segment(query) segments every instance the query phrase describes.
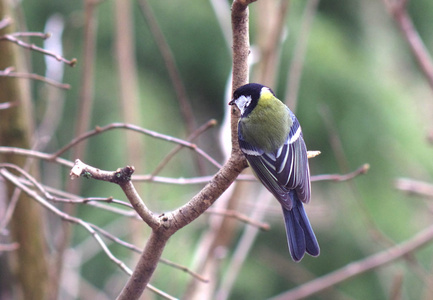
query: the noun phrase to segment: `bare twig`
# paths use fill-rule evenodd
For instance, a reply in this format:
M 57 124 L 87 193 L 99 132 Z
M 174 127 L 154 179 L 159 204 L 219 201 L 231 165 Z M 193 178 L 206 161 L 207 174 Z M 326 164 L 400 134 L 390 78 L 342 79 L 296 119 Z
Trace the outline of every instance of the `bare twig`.
M 289 291 L 279 295 L 271 299 L 276 300 L 290 299 L 292 300 L 306 298 L 337 284 L 374 269 L 390 263 L 395 260 L 399 259 L 425 245 L 433 240 L 433 224 L 417 234 L 412 238 L 398 245 L 389 248 L 383 251 L 356 262 L 349 263 L 345 267 L 318 278 Z
M 7 153 L 25 156 L 32 157 L 49 161 L 53 161 L 67 167 L 71 168 L 74 165 L 71 161 L 49 154 L 33 150 L 18 148 L 12 147 L 8 147 L 0 146 L 0 153 Z
M 258 233 L 258 228 L 250 226 L 246 226 L 240 238 L 234 251 L 218 291 L 217 294 L 217 299 L 222 300 L 228 299 L 233 287 L 253 245 Z M 255 220 L 260 221 L 266 216 L 266 209 L 270 204 L 273 199 L 272 195 L 265 189 L 261 189 L 260 193 L 258 196 L 261 205 L 256 205 L 250 215 L 250 218 Z
M 217 215 L 227 216 L 233 218 L 234 218 L 245 223 L 253 226 L 265 231 L 268 231 L 270 228 L 269 224 L 261 222 L 259 222 L 254 219 L 250 218 L 247 216 L 243 214 L 233 210 L 223 210 L 213 209 L 209 209 L 205 212 L 207 213 Z
M 4 168 L 0 169 L 0 173 L 3 177 L 9 181 L 24 192 L 29 196 L 34 199 L 45 208 L 57 215 L 64 220 L 73 223 L 77 224 L 81 226 L 88 231 L 100 246 L 107 256 L 116 264 L 127 274 L 131 274 L 132 272 L 125 264 L 114 256 L 100 237 L 91 226 L 90 224 L 86 222 L 81 219 L 68 215 L 49 203 L 42 197 L 33 190 L 24 185 L 11 173 Z
M 56 214 L 61 218 L 66 221 L 83 226 L 95 239 L 109 258 L 116 264 L 126 273 L 131 276 L 132 272 L 122 261 L 118 259 L 111 253 L 106 245 L 99 236 L 98 232 L 107 238 L 121 245 L 140 253 L 141 251 L 134 246 L 121 240 L 100 227 L 69 215 L 57 209 L 46 201 L 34 191 L 24 185 L 16 185 L 21 184 L 20 180 L 4 169 L 0 169 L 0 174 L 18 187 L 49 210 Z M 44 188 L 29 174 L 24 170 L 14 165 L 8 164 L 1 164 L 1 167 L 11 168 L 17 171 L 22 175 L 23 175 L 42 193 L 49 198 L 54 198 L 46 192 Z M 167 299 L 177 299 L 150 285 L 146 286 L 152 291 L 162 296 Z M 173 263 L 168 262 L 172 266 L 188 273 L 199 279 L 202 279 L 202 277 L 186 268 Z M 18 248 L 18 244 L 11 244 L 10 250 L 3 250 L 6 251 L 10 251 Z M 163 262 L 167 263 L 167 261 Z
M 128 199 L 141 218 L 153 229 L 157 228 L 160 224 L 158 220 L 143 202 L 132 184 L 130 180 L 131 176 L 134 171 L 134 168 L 129 166 L 115 171 L 106 171 L 95 168 L 84 163 L 77 159 L 70 173 L 72 179 L 79 177 L 91 178 L 96 180 L 100 180 L 118 184 L 123 190 Z
M 190 275 L 196 279 L 202 282 L 207 283 L 210 281 L 199 274 L 198 274 L 192 271 L 188 268 L 176 263 L 170 261 L 162 258 L 160 258 L 160 262 L 167 265 L 177 269 L 181 270 Z
M 0 21 L 0 30 L 12 24 L 12 19 L 10 17 L 6 17 L 1 20 Z
M 49 200 L 55 202 L 71 203 L 76 204 L 87 204 L 93 202 L 113 203 L 116 204 L 130 208 L 133 208 L 131 204 L 124 201 L 118 200 L 111 197 L 106 198 L 94 197 L 83 198 L 75 199 L 63 198 L 53 197 L 47 200 Z
M 337 174 L 329 174 L 317 175 L 311 176 L 311 181 L 346 181 L 351 179 L 359 175 L 366 174 L 371 166 L 368 164 L 364 164 L 356 170 L 352 172 L 343 175 Z
M 12 102 L 6 102 L 0 103 L 0 110 L 8 109 L 14 107 L 18 105 L 19 103 L 18 101 L 14 101 Z
M 154 176 L 159 173 L 176 154 L 183 148 L 181 145 L 177 145 L 176 147 L 172 149 L 154 170 L 151 174 L 151 176 Z M 204 132 L 217 124 L 217 120 L 211 119 L 213 120 L 210 120 L 206 123 L 193 132 L 187 139 L 188 143 L 193 141 Z
M 394 184 L 397 189 L 400 190 L 415 194 L 421 195 L 422 196 L 433 197 L 433 184 L 421 181 L 405 178 L 401 178 L 396 180 Z
M 50 33 L 34 32 L 17 32 L 9 34 L 14 37 L 36 37 L 40 38 L 44 40 L 50 38 L 51 36 L 51 34 Z
M 301 27 L 300 31 L 298 35 L 298 39 L 296 44 L 292 61 L 290 67 L 286 85 L 288 90 L 285 102 L 293 111 L 295 111 L 297 102 L 299 88 L 303 65 L 306 52 L 311 25 L 312 25 L 317 8 L 318 4 L 320 0 L 308 0 L 306 4 L 303 15 Z
M 76 145 L 82 141 L 90 137 L 112 129 L 121 129 L 121 128 L 138 132 L 151 136 L 155 138 L 178 144 L 191 149 L 196 152 L 207 160 L 217 168 L 221 168 L 221 165 L 217 162 L 204 151 L 196 145 L 174 137 L 162 134 L 130 124 L 120 123 L 113 123 L 102 127 L 98 127 L 95 129 L 87 132 L 72 140 L 71 142 L 55 153 L 54 152 L 53 157 L 57 157 Z
M 0 167 L 11 168 L 17 171 L 22 175 L 33 185 L 47 200 L 56 202 L 79 203 L 86 204 L 93 201 L 100 201 L 119 204 L 132 208 L 131 204 L 111 198 L 94 198 L 72 199 L 63 199 L 52 196 L 38 181 L 23 169 L 11 164 L 5 163 L 1 163 Z M 107 231 L 93 224 L 89 223 L 90 226 L 96 231 L 107 238 L 120 245 L 137 253 L 141 253 L 142 250 L 132 244 L 128 243 L 113 235 Z M 207 282 L 203 277 L 185 267 L 165 259 L 159 260 L 163 263 L 185 272 L 189 274 L 200 281 Z M 23 182 L 22 179 L 18 181 Z
M 431 89 L 433 90 L 433 62 L 431 57 L 429 53 L 417 31 L 413 23 L 411 18 L 408 13 L 406 8 L 407 0 L 383 0 L 386 7 L 397 23 L 413 54 L 420 68 L 424 74 L 429 84 Z
M 166 67 L 175 92 L 179 101 L 180 109 L 184 122 L 186 125 L 188 134 L 192 134 L 195 128 L 195 120 L 192 108 L 186 92 L 186 90 L 181 77 L 177 68 L 175 60 L 173 55 L 161 29 L 160 28 L 150 6 L 146 0 L 138 0 L 141 12 L 148 23 L 151 32 L 163 58 Z
M 261 1 L 257 4 L 262 17 L 257 20 L 258 24 L 257 29 L 258 32 L 257 43 L 260 50 L 260 59 L 257 65 L 257 70 L 254 81 L 259 82 L 267 86 L 274 87 L 275 85 L 275 79 L 279 70 L 278 65 L 278 59 L 281 48 L 279 46 L 281 43 L 284 30 L 286 23 L 286 17 L 288 14 L 291 1 Z
M 0 69 L 0 76 L 9 77 L 21 78 L 30 79 L 41 81 L 58 88 L 65 89 L 70 89 L 70 85 L 61 83 L 37 74 L 31 73 L 17 72 L 13 72 L 13 67 L 9 67 L 2 71 Z
M 9 251 L 13 251 L 19 248 L 19 244 L 17 243 L 12 243 L 10 244 L 0 244 L 0 253 L 2 252 Z
M 0 41 L 8 41 L 14 43 L 23 48 L 39 52 L 45 55 L 50 56 L 54 58 L 59 61 L 69 65 L 72 67 L 77 63 L 77 61 L 74 57 L 72 60 L 68 60 L 65 58 L 52 52 L 39 47 L 34 44 L 29 44 L 22 41 L 16 38 L 14 35 L 10 34 L 6 34 L 2 36 L 0 36 Z

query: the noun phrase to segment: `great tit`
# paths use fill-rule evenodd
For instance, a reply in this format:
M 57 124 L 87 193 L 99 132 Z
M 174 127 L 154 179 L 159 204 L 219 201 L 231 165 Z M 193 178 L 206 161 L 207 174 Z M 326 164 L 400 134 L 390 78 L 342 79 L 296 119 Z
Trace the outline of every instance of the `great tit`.
M 284 216 L 287 237 L 290 253 L 293 260 L 297 262 L 301 260 L 306 252 L 313 256 L 319 256 L 320 249 L 316 238 L 302 204 L 309 202 L 311 193 L 310 174 L 306 147 L 300 125 L 297 119 L 290 109 L 278 99 L 270 88 L 256 83 L 249 83 L 238 88 L 233 94 L 233 98 L 228 105 L 236 105 L 240 111 L 241 115 L 238 124 L 238 138 L 240 148 L 256 176 L 261 182 L 276 198 L 281 204 Z

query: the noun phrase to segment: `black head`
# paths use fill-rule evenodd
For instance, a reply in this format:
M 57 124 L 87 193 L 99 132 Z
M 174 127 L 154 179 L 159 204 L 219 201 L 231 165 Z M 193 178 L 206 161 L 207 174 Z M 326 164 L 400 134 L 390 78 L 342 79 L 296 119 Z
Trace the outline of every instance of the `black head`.
M 263 88 L 267 88 L 263 85 L 255 83 L 250 83 L 240 87 L 234 91 L 232 101 L 228 104 L 232 105 L 236 104 L 241 111 L 242 116 L 247 116 L 256 106 L 260 97 Z M 249 100 L 248 101 L 244 101 L 240 104 L 237 100 L 241 98 L 242 96 Z M 270 92 L 275 95 L 272 90 L 268 88 Z

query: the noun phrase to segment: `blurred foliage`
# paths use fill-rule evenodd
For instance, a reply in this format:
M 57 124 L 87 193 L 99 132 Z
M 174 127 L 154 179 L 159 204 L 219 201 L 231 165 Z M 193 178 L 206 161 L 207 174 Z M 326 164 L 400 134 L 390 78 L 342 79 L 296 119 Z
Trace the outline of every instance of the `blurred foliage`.
M 409 238 L 428 224 L 431 217 L 428 207 L 429 203 L 395 190 L 392 184 L 397 177 L 408 177 L 431 182 L 433 173 L 432 149 L 426 138 L 432 127 L 432 95 L 404 40 L 381 1 L 321 1 L 311 32 L 300 87 L 297 111 L 309 149 L 323 152 L 311 161 L 312 174 L 349 172 L 368 162 L 371 168 L 367 175 L 343 183 L 323 182 L 313 184 L 313 201 L 307 208 L 322 250 L 319 258 L 305 257 L 301 264 L 308 269 L 311 278 L 323 275 L 349 263 L 384 249 L 389 244 L 376 242 L 370 231 L 375 227 L 396 244 Z M 225 107 L 224 92 L 231 65 L 230 54 L 209 1 L 149 1 L 174 56 L 199 125 L 211 118 L 222 120 Z M 145 20 L 134 2 L 136 55 L 142 104 L 142 127 L 181 138 L 186 136 L 175 94 L 162 58 Z M 63 121 L 51 148 L 53 152 L 72 138 L 79 96 L 82 58 L 83 4 L 76 1 L 27 1 L 23 3 L 28 29 L 42 32 L 47 18 L 54 13 L 61 13 L 65 19 L 64 48 L 66 58 L 77 57 L 79 64 L 74 68 L 66 68 L 65 81 L 73 86 L 66 96 Z M 262 257 L 265 251 L 283 257 L 291 264 L 280 214 L 268 219 L 272 226 L 271 232 L 261 233 L 233 291 L 232 299 L 264 299 L 296 285 L 282 272 L 277 271 L 270 255 Z M 97 6 L 98 32 L 94 106 L 92 126 L 121 121 L 114 46 L 113 1 L 103 1 Z M 403 272 L 403 294 L 405 299 L 419 299 L 426 288 L 406 264 L 399 263 L 363 275 L 338 286 L 339 292 L 355 299 L 387 299 L 395 273 Z M 113 131 L 90 139 L 86 161 L 105 170 L 133 163 L 125 160 L 122 131 Z M 195 186 L 168 186 L 157 184 L 139 184 L 146 187 L 145 200 L 154 211 L 170 210 L 183 204 L 199 189 Z M 283 99 L 287 74 L 298 37 L 305 1 L 293 1 L 287 21 L 288 35 L 282 46 L 279 85 L 273 88 Z M 205 224 L 204 217 L 181 231 L 171 239 L 163 256 L 185 265 L 193 264 L 195 244 Z M 433 49 L 431 22 L 433 18 L 433 1 L 415 0 L 409 2 L 409 11 L 427 47 Z M 81 271 L 84 277 L 95 286 L 102 288 L 118 269 L 100 254 L 84 265 Z M 159 266 L 152 283 L 173 295 L 182 295 L 190 277 L 169 267 Z M 164 176 L 183 177 L 197 176 L 190 150 L 184 149 L 163 172 Z M 174 145 L 136 134 L 145 141 L 146 171 L 150 172 Z M 124 197 L 119 189 L 109 184 L 87 181 L 83 195 Z M 102 225 L 113 222 L 112 215 L 81 206 L 80 216 Z M 217 149 L 216 128 L 202 138 L 199 145 L 221 161 L 223 157 Z M 415 255 L 427 270 L 431 265 L 431 245 Z M 32 53 L 34 72 L 44 74 L 44 63 L 41 54 Z M 76 230 L 74 244 L 80 245 L 89 237 L 82 230 Z M 35 89 L 36 104 L 43 105 L 43 93 Z M 251 23 L 261 16 L 252 4 L 251 9 Z M 127 250 L 117 249 L 121 258 L 129 257 Z M 125 225 L 122 235 L 127 236 L 129 227 Z M 206 171 L 211 174 L 216 170 L 209 166 Z M 250 41 L 255 42 L 254 29 Z

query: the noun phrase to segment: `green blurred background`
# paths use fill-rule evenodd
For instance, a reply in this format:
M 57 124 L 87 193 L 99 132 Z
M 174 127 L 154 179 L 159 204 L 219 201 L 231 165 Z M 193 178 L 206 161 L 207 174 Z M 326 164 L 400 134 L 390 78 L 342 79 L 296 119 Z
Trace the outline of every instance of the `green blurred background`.
M 317 258 L 306 257 L 296 266 L 290 259 L 278 204 L 274 201 L 265 220 L 271 224 L 271 232 L 260 232 L 229 299 L 262 299 L 276 295 L 312 278 L 318 277 L 410 238 L 431 223 L 431 204 L 427 198 L 409 195 L 395 189 L 394 183 L 397 178 L 404 177 L 430 182 L 433 174 L 432 146 L 427 138 L 432 128 L 432 93 L 398 28 L 381 1 L 320 1 L 309 35 L 296 109 L 308 148 L 321 151 L 322 155 L 310 161 L 312 175 L 349 172 L 368 162 L 371 168 L 368 173 L 347 182 L 313 182 L 313 199 L 306 209 L 321 246 L 321 255 Z M 225 92 L 231 69 L 231 53 L 210 1 L 149 1 L 174 56 L 198 125 L 214 117 L 221 124 L 228 101 Z M 180 112 L 180 107 L 161 54 L 145 20 L 134 1 L 133 18 L 141 111 L 139 126 L 176 137 L 186 138 L 187 134 Z M 81 81 L 84 13 L 82 1 L 24 0 L 23 4 L 25 20 L 30 31 L 44 31 L 45 21 L 56 12 L 66 21 L 63 36 L 64 57 L 79 59 L 76 68 L 65 67 L 64 81 L 73 87 L 66 92 L 60 127 L 48 149 L 53 152 L 73 138 Z M 402 299 L 426 299 L 433 294 L 416 269 L 420 267 L 428 275 L 432 268 L 432 245 L 415 253 L 415 267 L 401 261 L 365 274 L 338 285 L 334 294 L 322 293 L 313 299 L 388 299 L 395 281 L 402 274 Z M 118 76 L 114 46 L 114 1 L 102 1 L 96 8 L 97 24 L 97 39 L 92 127 L 123 121 L 120 113 Z M 80 266 L 76 270 L 82 278 L 81 298 L 90 298 L 91 291 L 98 291 L 110 298 L 117 294 L 127 278 L 107 258 L 83 230 L 74 228 L 73 248 Z M 287 92 L 287 77 L 301 29 L 306 1 L 292 1 L 286 21 L 285 38 L 281 45 L 276 84 L 272 88 L 283 100 Z M 115 169 L 127 164 L 136 165 L 125 157 L 124 135 L 120 130 L 91 138 L 84 161 L 102 169 Z M 160 212 L 173 209 L 187 202 L 201 186 L 171 186 L 153 183 L 139 183 L 139 189 L 152 211 Z M 173 236 L 162 256 L 186 266 L 192 266 L 198 241 L 207 224 L 206 215 Z M 80 217 L 108 228 L 125 239 L 131 238 L 131 230 L 141 233 L 133 239 L 141 248 L 148 233 L 146 227 L 138 223 L 131 225 L 123 219 L 87 206 L 81 206 L 78 212 Z M 427 48 L 433 50 L 433 1 L 415 0 L 408 3 L 409 12 Z M 181 297 L 191 277 L 184 273 L 160 264 L 151 283 L 174 296 Z M 150 173 L 172 148 L 172 144 L 136 134 L 144 142 L 143 165 L 138 167 L 142 174 Z M 184 148 L 160 175 L 175 177 L 198 177 L 193 153 Z M 82 195 L 125 199 L 118 187 L 106 183 L 84 181 Z M 219 128 L 213 128 L 202 136 L 197 144 L 222 163 L 225 158 L 219 146 Z M 251 45 L 255 44 L 261 12 L 253 3 L 250 7 Z M 36 83 L 33 90 L 37 112 L 44 111 L 44 84 Z M 34 73 L 45 74 L 45 64 L 41 54 L 31 53 Z M 129 262 L 130 252 L 119 246 L 111 245 L 112 252 Z M 261 199 L 245 199 L 237 210 L 259 203 Z M 217 170 L 206 163 L 205 174 L 210 176 Z M 67 178 L 68 170 L 61 170 L 60 176 Z M 227 261 L 222 257 L 222 276 Z

